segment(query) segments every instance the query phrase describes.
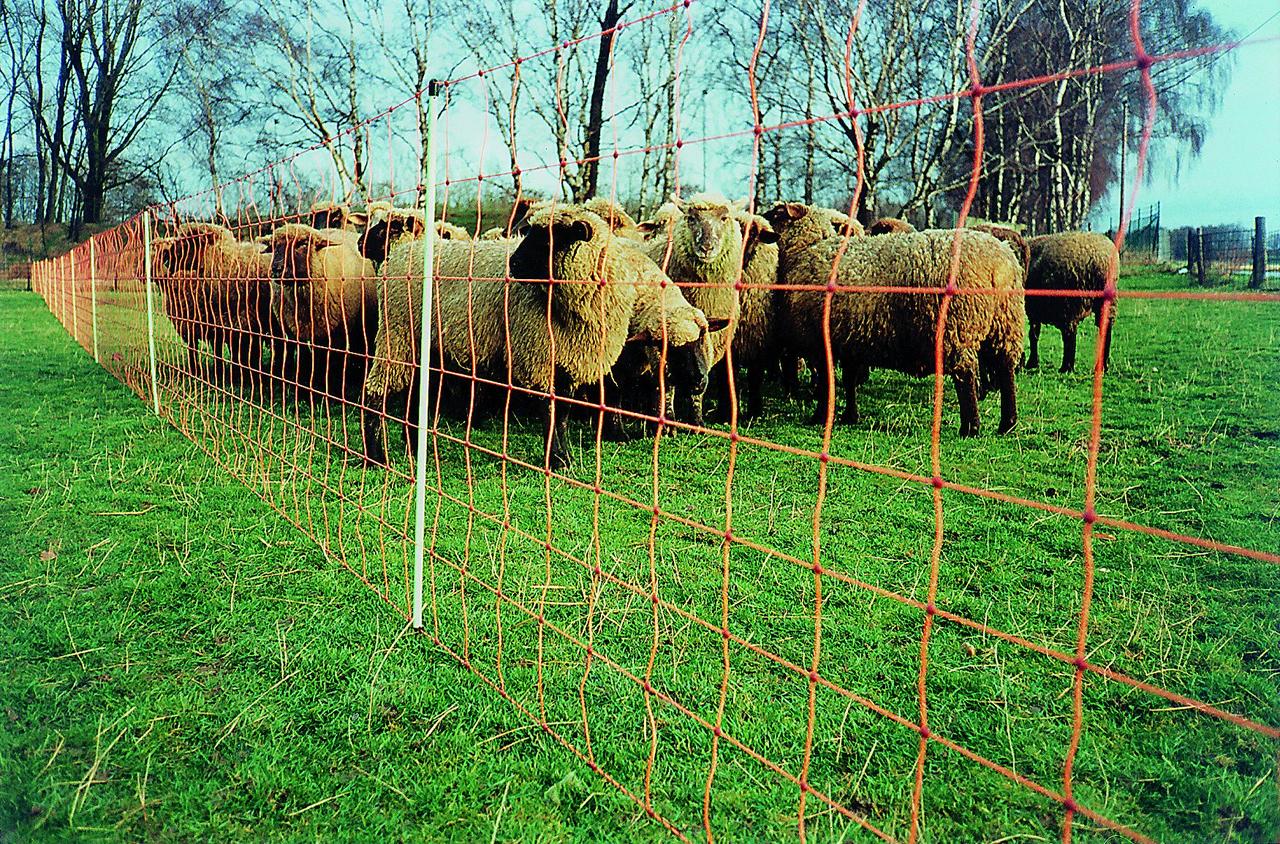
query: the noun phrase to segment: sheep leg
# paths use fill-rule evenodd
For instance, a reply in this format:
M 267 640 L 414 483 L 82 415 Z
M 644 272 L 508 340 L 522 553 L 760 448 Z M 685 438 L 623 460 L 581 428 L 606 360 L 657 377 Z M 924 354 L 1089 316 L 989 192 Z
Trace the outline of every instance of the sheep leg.
M 565 469 L 571 466 L 571 457 L 564 443 L 566 437 L 568 418 L 568 407 L 557 409 L 553 399 L 548 399 L 546 413 L 546 464 L 549 470 Z
M 1109 365 L 1109 354 L 1112 336 L 1112 331 L 1115 320 L 1115 309 L 1113 304 L 1110 315 L 1108 320 L 1105 335 L 1103 339 L 1103 370 L 1106 371 Z M 1095 310 L 1095 322 L 1099 329 L 1101 329 L 1102 323 L 1103 311 L 1107 305 L 1103 304 Z
M 828 378 L 832 381 L 831 388 L 834 389 L 834 371 L 829 372 L 825 360 L 820 360 L 810 365 L 813 375 L 813 387 L 816 404 L 814 412 L 810 419 L 810 424 L 819 425 L 825 425 L 828 413 L 831 395 L 829 389 Z
M 977 374 L 975 369 L 965 369 L 956 371 L 953 375 L 953 380 L 958 396 L 960 408 L 960 437 L 974 437 L 980 435 L 980 423 L 978 407 L 977 386 Z
M 764 366 L 758 362 L 750 364 L 747 370 L 746 392 L 748 400 L 746 413 L 744 418 L 749 420 L 759 418 L 762 413 L 762 398 L 764 371 Z
M 1042 324 L 1033 320 L 1030 324 L 1029 333 L 1030 356 L 1025 368 L 1028 370 L 1035 370 L 1039 368 L 1040 363 L 1038 346 Z
M 680 394 L 680 412 L 676 418 L 693 426 L 701 428 L 704 424 L 703 401 L 704 397 L 702 393 L 695 393 L 684 389 Z
M 1074 373 L 1076 354 L 1077 326 L 1071 325 L 1061 327 L 1063 342 L 1063 358 L 1060 373 Z
M 790 354 L 782 354 L 775 363 L 779 368 L 784 397 L 792 399 L 800 395 L 801 388 L 798 370 L 799 360 L 797 356 Z
M 709 387 L 706 395 L 711 396 L 715 402 L 715 409 L 709 415 L 710 421 L 718 423 L 727 423 L 732 419 L 731 392 L 729 383 L 730 373 L 726 359 L 715 365 L 709 379 Z M 739 385 L 735 383 L 735 388 Z
M 1011 360 L 999 366 L 996 377 L 1000 391 L 1001 414 L 998 433 L 1005 434 L 1013 430 L 1017 424 L 1015 361 Z
M 857 387 L 866 382 L 870 371 L 853 360 L 846 360 L 842 364 L 845 386 L 845 406 L 841 419 L 844 424 L 857 424 L 860 419 L 857 402 Z
M 361 422 L 363 459 L 366 465 L 386 467 L 388 464 L 384 446 L 386 433 L 385 427 L 387 395 L 377 395 L 365 390 L 361 403 Z M 381 409 L 381 413 L 374 412 L 375 407 Z

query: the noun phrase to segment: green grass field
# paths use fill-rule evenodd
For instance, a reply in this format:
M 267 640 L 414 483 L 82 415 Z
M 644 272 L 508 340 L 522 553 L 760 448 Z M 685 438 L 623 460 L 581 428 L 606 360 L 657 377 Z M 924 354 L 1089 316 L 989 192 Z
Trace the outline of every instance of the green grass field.
M 740 444 L 729 494 L 733 533 L 783 556 L 733 544 L 725 583 L 720 540 L 705 530 L 662 517 L 650 542 L 652 511 L 591 494 L 594 485 L 649 505 L 653 499 L 653 441 L 604 445 L 598 470 L 590 429 L 576 426 L 575 488 L 444 441 L 428 473 L 445 498 L 429 497 L 428 637 L 405 631 L 410 489 L 396 473 L 365 472 L 341 459 L 359 440 L 354 417 L 324 406 L 252 405 L 164 374 L 160 401 L 181 434 L 74 346 L 34 294 L 2 293 L 0 297 L 0 501 L 0 648 L 7 669 L 0 687 L 0 834 L 22 841 L 92 837 L 191 839 L 629 840 L 665 837 L 663 829 L 430 640 L 432 635 L 533 712 L 629 789 L 640 792 L 656 726 L 653 807 L 689 836 L 700 837 L 713 736 L 672 706 L 650 699 L 611 664 L 643 678 L 684 707 L 714 722 L 724 673 L 721 637 L 695 617 L 805 667 L 814 653 L 814 575 L 784 557 L 810 558 L 819 463 L 811 457 Z M 1280 554 L 1280 308 L 1272 304 L 1123 300 L 1105 392 L 1097 508 L 1104 516 Z M 1098 530 L 1088 661 L 1268 725 L 1280 725 L 1280 567 L 1104 526 Z M 1091 673 L 1084 680 L 1084 727 L 1074 773 L 1076 801 L 1157 841 L 1275 841 L 1280 830 L 1276 740 Z M 946 490 L 937 601 L 940 608 L 1064 653 L 1074 651 L 1083 588 L 1081 520 Z M 973 629 L 942 621 L 933 628 L 927 681 L 930 730 L 1058 792 L 1071 731 L 1073 667 Z M 983 403 L 986 437 L 962 442 L 949 386 L 941 458 L 946 479 L 1074 509 L 1082 507 L 1089 432 L 1093 330 L 1084 329 L 1080 373 L 1059 375 L 1057 332 L 1045 331 L 1046 371 L 1019 375 L 1021 426 L 1013 436 L 995 437 L 996 398 Z M 934 526 L 931 487 L 831 464 L 819 526 L 823 566 L 912 601 L 926 600 Z M 895 838 L 907 838 L 918 735 L 821 685 L 816 693 L 809 782 Z M 824 576 L 820 675 L 910 721 L 918 721 L 916 686 L 924 612 L 908 603 Z M 1061 837 L 1062 806 L 932 741 L 924 773 L 922 841 L 1038 841 Z M 804 764 L 808 679 L 732 642 L 722 729 L 793 775 Z M 832 455 L 928 476 L 931 381 L 875 372 L 862 395 L 863 425 L 835 430 Z M 795 837 L 798 788 L 723 741 L 711 790 L 713 832 L 732 841 Z M 729 442 L 685 434 L 661 440 L 657 499 L 664 513 L 724 530 Z M 99 305 L 104 362 L 147 396 L 136 294 L 119 293 Z M 748 435 L 818 452 L 821 432 L 800 423 L 808 409 L 776 400 Z M 810 798 L 806 829 L 819 840 L 866 840 L 870 834 Z M 450 436 L 503 452 L 503 425 L 444 423 Z M 537 423 L 512 423 L 505 451 L 537 463 Z M 1179 289 L 1178 276 L 1126 276 L 1126 289 Z M 1077 841 L 1119 840 L 1086 818 L 1075 817 Z M 554 630 L 592 644 L 602 663 Z M 646 597 L 653 583 L 664 603 L 656 612 Z M 180 360 L 166 332 L 163 357 Z

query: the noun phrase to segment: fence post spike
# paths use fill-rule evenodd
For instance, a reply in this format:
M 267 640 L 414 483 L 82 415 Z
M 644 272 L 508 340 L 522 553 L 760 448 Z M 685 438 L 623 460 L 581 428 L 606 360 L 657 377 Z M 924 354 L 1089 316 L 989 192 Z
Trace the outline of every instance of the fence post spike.
M 152 268 L 151 221 L 150 211 L 144 211 L 142 216 L 144 248 L 144 266 L 147 312 L 149 363 L 153 409 L 155 415 L 160 416 L 160 408 L 158 388 L 155 336 L 154 303 Z
M 425 536 L 426 435 L 430 415 L 429 376 L 434 268 L 436 177 L 435 130 L 436 100 L 442 84 L 433 79 L 427 87 L 427 114 L 423 144 L 424 195 L 423 201 L 426 230 L 424 240 L 419 351 L 417 427 L 418 431 L 415 459 L 415 505 L 414 562 L 412 604 L 412 627 L 417 630 L 422 630 Z

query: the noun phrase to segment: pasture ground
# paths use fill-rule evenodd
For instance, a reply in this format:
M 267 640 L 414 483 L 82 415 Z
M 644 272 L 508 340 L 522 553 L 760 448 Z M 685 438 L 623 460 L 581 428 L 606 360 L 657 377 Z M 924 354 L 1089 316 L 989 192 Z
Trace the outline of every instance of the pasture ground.
M 225 471 L 253 475 L 278 504 L 315 494 L 317 473 L 349 490 L 358 471 L 328 452 L 306 456 L 310 475 L 285 479 L 244 441 L 220 441 L 213 461 L 197 446 L 224 420 L 264 435 L 288 464 L 287 429 L 256 428 L 167 382 L 165 396 L 188 440 L 76 348 L 34 294 L 0 292 L 0 725 L 0 837 L 26 841 L 100 837 L 186 839 L 621 840 L 663 838 L 664 832 L 425 637 L 405 632 L 403 618 L 332 557 L 352 559 L 370 521 L 318 507 L 354 530 L 324 553 Z M 1098 512 L 1133 522 L 1280 553 L 1280 309 L 1270 304 L 1123 300 L 1105 392 Z M 630 788 L 640 788 L 651 739 L 640 688 L 570 644 L 503 603 L 500 623 L 488 582 L 641 676 L 653 655 L 652 681 L 690 709 L 714 720 L 723 668 L 720 638 L 666 608 L 655 617 L 646 602 L 560 558 L 547 565 L 534 539 L 508 534 L 446 501 L 435 551 L 433 617 L 442 641 L 495 679 L 500 634 L 504 683 L 514 698 L 537 710 L 536 665 L 543 665 L 547 720 L 581 746 L 585 704 L 596 761 Z M 1107 528 L 1098 537 L 1089 660 L 1272 726 L 1280 721 L 1280 569 L 1271 564 Z M 1280 830 L 1276 741 L 1091 674 L 1074 783 L 1078 802 L 1160 841 L 1274 841 Z M 1061 652 L 1073 650 L 1082 588 L 1080 521 L 947 490 L 938 606 Z M 943 622 L 933 632 L 928 679 L 930 728 L 1056 791 L 1070 733 L 1072 667 L 971 629 Z M 1015 436 L 959 441 L 951 389 L 944 417 L 943 475 L 954 481 L 1069 507 L 1081 507 L 1089 425 L 1093 330 L 1083 329 L 1080 373 L 1059 376 L 1057 332 L 1045 331 L 1046 370 L 1019 375 L 1021 425 Z M 649 563 L 649 514 L 604 499 L 597 521 L 590 492 L 552 485 L 555 544 L 631 583 L 659 582 L 664 601 L 720 625 L 721 545 L 702 531 L 664 519 Z M 821 521 L 825 566 L 915 601 L 925 599 L 934 529 L 930 487 L 833 465 Z M 823 687 L 816 695 L 810 781 L 894 836 L 905 839 L 917 736 Z M 822 676 L 912 721 L 918 717 L 916 682 L 923 612 L 826 577 L 823 586 Z M 1060 836 L 1061 807 L 934 743 L 927 759 L 923 804 L 925 841 L 1052 840 Z M 813 575 L 789 562 L 735 546 L 727 585 L 729 626 L 738 635 L 802 666 L 813 656 Z M 734 533 L 803 560 L 812 541 L 817 464 L 812 458 L 746 445 L 735 455 Z M 808 690 L 805 678 L 734 645 L 724 730 L 793 773 L 801 766 Z M 876 372 L 862 395 L 863 425 L 837 430 L 831 454 L 927 475 L 930 383 Z M 722 746 L 712 793 L 717 836 L 748 840 L 794 836 L 797 788 L 739 752 Z M 654 806 L 690 835 L 700 835 L 711 736 L 670 707 L 654 703 L 659 749 L 653 776 Z M 664 511 L 722 528 L 726 515 L 726 441 L 685 435 L 665 441 L 657 458 Z M 444 443 L 438 484 L 456 499 L 501 514 L 531 537 L 546 529 L 543 476 L 512 469 L 502 495 L 498 463 Z M 604 487 L 644 502 L 651 496 L 652 442 L 605 445 L 599 472 Z M 821 448 L 799 406 L 775 400 L 748 434 L 802 449 Z M 537 425 L 484 423 L 451 435 L 527 459 L 537 451 Z M 811 800 L 808 829 L 820 840 L 863 840 L 865 832 Z M 1178 276 L 1136 275 L 1121 279 L 1126 289 L 1182 289 Z M 596 471 L 589 437 L 580 427 L 577 477 L 590 484 Z M 302 429 L 336 431 L 333 412 L 297 409 Z M 1113 839 L 1077 816 L 1077 840 Z M 403 605 L 403 588 L 388 580 L 387 601 Z M 995 397 L 984 402 L 984 425 L 995 428 Z M 385 485 L 349 495 L 385 498 Z

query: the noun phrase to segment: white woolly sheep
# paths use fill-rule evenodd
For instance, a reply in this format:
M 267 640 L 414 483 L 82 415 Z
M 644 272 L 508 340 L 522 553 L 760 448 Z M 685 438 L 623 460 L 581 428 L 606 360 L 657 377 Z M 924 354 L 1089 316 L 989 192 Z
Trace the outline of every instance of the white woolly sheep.
M 1024 307 L 1020 268 L 1010 249 L 988 234 L 966 230 L 940 230 L 862 238 L 823 237 L 830 224 L 812 225 L 813 213 L 805 206 L 792 203 L 778 206 L 765 215 L 780 234 L 780 281 L 787 286 L 815 286 L 819 289 L 786 291 L 784 326 L 817 374 L 815 386 L 819 401 L 815 421 L 826 420 L 827 382 L 823 313 L 828 293 L 824 290 L 836 266 L 835 281 L 842 287 L 946 288 L 950 282 L 953 250 L 959 240 L 959 257 L 954 284 L 959 293 L 950 299 L 943 336 L 943 372 L 953 377 L 960 403 L 960 435 L 975 436 L 980 432 L 978 408 L 980 371 L 989 370 L 1001 389 L 1001 434 L 1012 430 L 1017 420 L 1014 375 L 1022 353 Z M 856 390 L 872 368 L 888 368 L 919 377 L 935 372 L 935 341 L 942 298 L 940 294 L 855 292 L 831 294 L 829 329 L 833 360 L 843 366 L 846 394 L 844 422 L 858 422 Z M 966 291 L 985 291 L 993 294 L 965 295 Z
M 470 375 L 473 371 L 504 380 L 510 375 L 512 385 L 554 396 L 571 396 L 582 386 L 601 382 L 617 360 L 626 341 L 635 308 L 637 274 L 651 272 L 636 251 L 616 248 L 607 224 L 598 216 L 577 207 L 536 210 L 524 224 L 525 237 L 519 242 L 438 242 L 433 314 L 433 354 L 445 368 Z M 366 378 L 363 405 L 368 409 L 384 407 L 389 396 L 409 393 L 410 414 L 419 400 L 415 393 L 423 241 L 410 241 L 394 247 L 383 267 L 384 283 L 374 365 Z M 563 440 L 568 413 L 556 411 L 553 399 L 547 403 L 547 465 L 561 468 L 571 461 Z M 371 463 L 386 463 L 380 417 L 367 411 L 363 425 L 366 457 Z M 396 279 L 409 279 L 408 285 L 391 283 Z
M 724 322 L 727 327 L 711 335 L 711 365 L 721 360 L 732 341 L 740 310 L 740 301 L 737 283 L 743 270 L 743 249 L 742 230 L 735 217 L 742 205 L 713 194 L 698 194 L 688 200 L 673 198 L 672 202 L 680 212 L 667 237 L 654 237 L 645 244 L 645 251 L 682 289 L 687 300 L 705 314 L 709 321 Z M 688 396 L 689 411 L 685 420 L 695 425 L 702 425 L 702 394 Z

